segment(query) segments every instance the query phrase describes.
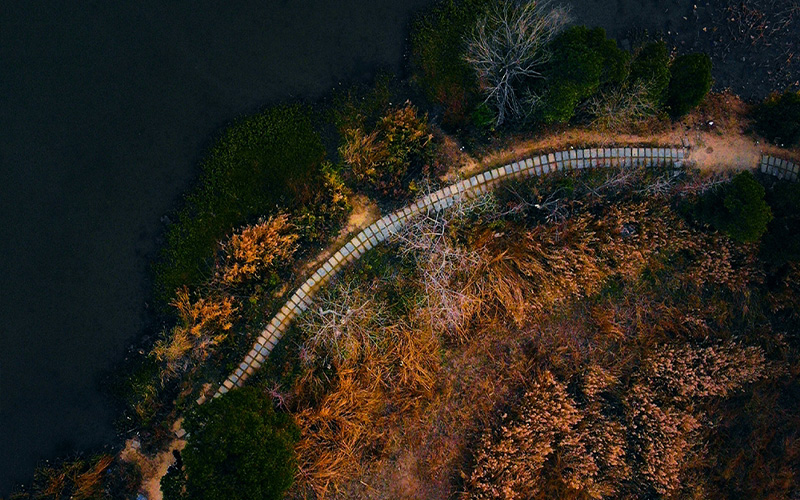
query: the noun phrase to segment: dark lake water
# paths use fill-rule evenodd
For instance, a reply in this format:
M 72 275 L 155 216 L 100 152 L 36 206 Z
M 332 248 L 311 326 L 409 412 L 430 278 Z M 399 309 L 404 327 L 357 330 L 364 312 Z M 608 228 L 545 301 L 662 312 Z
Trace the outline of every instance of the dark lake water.
M 118 361 L 144 325 L 147 269 L 162 225 L 159 219 L 173 207 L 192 179 L 198 159 L 216 132 L 229 120 L 280 99 L 296 97 L 315 98 L 342 80 L 367 79 L 379 66 L 400 69 L 406 28 L 411 14 L 430 0 L 161 1 L 141 0 L 135 2 L 6 0 L 0 8 L 0 496 L 7 494 L 13 482 L 29 479 L 36 462 L 78 449 L 102 445 L 113 438 L 111 410 L 98 391 L 98 376 Z

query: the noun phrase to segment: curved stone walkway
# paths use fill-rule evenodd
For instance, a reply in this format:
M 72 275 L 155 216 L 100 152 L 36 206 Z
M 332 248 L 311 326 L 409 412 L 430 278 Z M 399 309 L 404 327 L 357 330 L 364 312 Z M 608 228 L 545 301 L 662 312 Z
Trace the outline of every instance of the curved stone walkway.
M 787 160 L 767 155 L 762 155 L 759 166 L 759 170 L 764 173 L 775 176 L 780 179 L 785 179 L 791 181 L 797 181 L 800 174 L 800 166 L 797 164 Z
M 424 211 L 437 211 L 448 207 L 461 198 L 485 193 L 502 180 L 536 175 L 540 176 L 554 171 L 604 167 L 647 167 L 672 164 L 680 168 L 687 155 L 683 147 L 656 148 L 622 147 L 575 149 L 542 155 L 515 162 L 484 172 L 443 188 L 417 200 L 404 208 L 383 217 L 360 232 L 341 248 L 309 277 L 289 299 L 261 333 L 253 347 L 236 370 L 223 381 L 213 397 L 217 397 L 238 386 L 242 386 L 245 380 L 258 369 L 288 328 L 292 320 L 308 308 L 316 291 L 336 274 L 346 264 L 358 258 L 366 252 L 399 231 L 409 218 Z M 201 397 L 197 403 L 205 402 L 205 397 Z

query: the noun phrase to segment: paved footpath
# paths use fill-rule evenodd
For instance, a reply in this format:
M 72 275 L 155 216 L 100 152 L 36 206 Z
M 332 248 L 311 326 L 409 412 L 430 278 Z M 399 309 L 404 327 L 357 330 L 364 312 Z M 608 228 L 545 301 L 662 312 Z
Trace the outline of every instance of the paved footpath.
M 555 171 L 608 167 L 648 167 L 670 165 L 680 168 L 687 157 L 687 150 L 682 147 L 654 148 L 622 147 L 618 148 L 600 148 L 574 149 L 532 157 L 484 172 L 443 188 L 419 199 L 405 207 L 381 218 L 356 235 L 313 273 L 294 293 L 261 333 L 252 348 L 236 370 L 227 377 L 218 388 L 214 397 L 224 394 L 235 387 L 243 385 L 246 379 L 258 369 L 287 330 L 292 320 L 302 313 L 309 307 L 316 292 L 346 265 L 398 232 L 409 218 L 425 211 L 439 211 L 452 205 L 459 199 L 489 192 L 498 182 L 508 179 L 544 175 Z M 798 180 L 798 165 L 776 158 L 764 155 L 758 167 L 762 172 L 791 180 Z M 197 403 L 204 403 L 205 397 L 201 396 Z

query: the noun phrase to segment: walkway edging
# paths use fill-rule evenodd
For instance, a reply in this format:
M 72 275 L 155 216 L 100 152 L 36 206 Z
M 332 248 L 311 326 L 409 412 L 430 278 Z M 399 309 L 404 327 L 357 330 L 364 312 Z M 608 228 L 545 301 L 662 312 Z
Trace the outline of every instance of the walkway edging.
M 800 166 L 796 163 L 783 159 L 764 154 L 762 154 L 758 169 L 762 172 L 776 177 L 780 179 L 785 179 L 791 181 L 797 181 L 800 174 Z

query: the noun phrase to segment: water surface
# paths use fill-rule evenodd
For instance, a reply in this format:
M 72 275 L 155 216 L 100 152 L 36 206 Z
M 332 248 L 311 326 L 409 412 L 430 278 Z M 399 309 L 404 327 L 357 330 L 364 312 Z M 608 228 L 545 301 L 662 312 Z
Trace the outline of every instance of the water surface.
M 141 330 L 146 316 L 147 270 L 162 225 L 159 219 L 173 208 L 193 178 L 197 161 L 214 134 L 229 120 L 274 101 L 294 97 L 315 98 L 341 81 L 368 78 L 378 66 L 400 69 L 408 16 L 430 0 L 354 0 L 238 1 L 234 2 L 141 0 L 134 2 L 6 0 L 0 10 L 0 472 L 0 496 L 8 493 L 12 483 L 29 479 L 36 461 L 109 442 L 113 438 L 112 415 L 96 384 L 100 373 L 114 364 Z

